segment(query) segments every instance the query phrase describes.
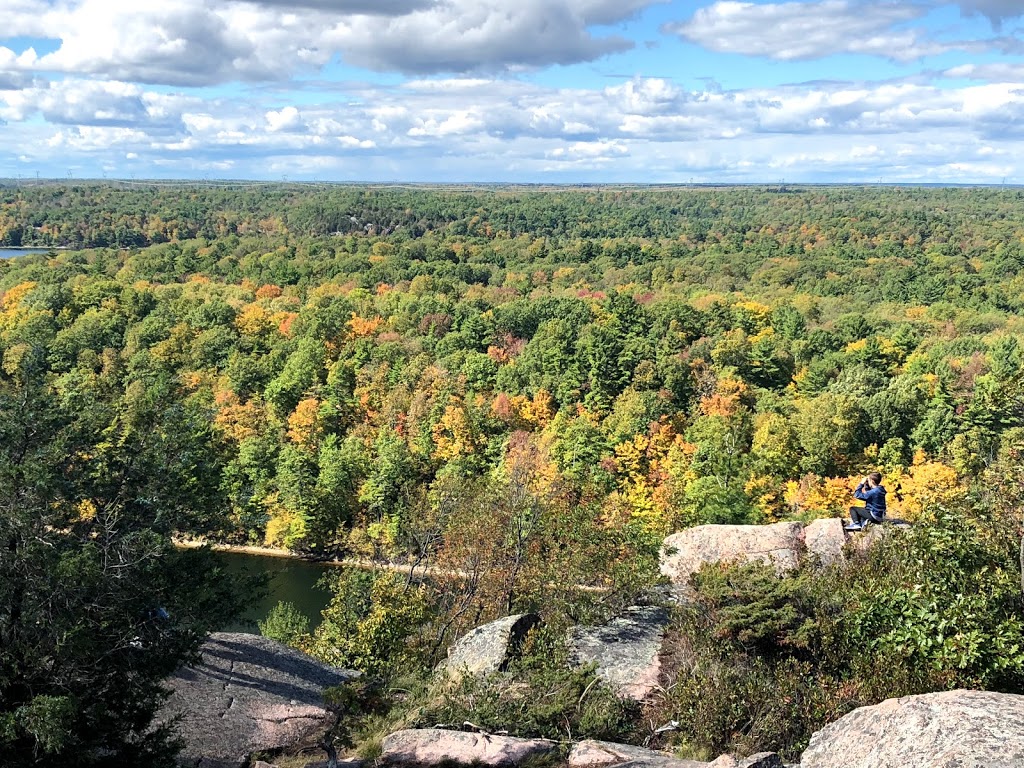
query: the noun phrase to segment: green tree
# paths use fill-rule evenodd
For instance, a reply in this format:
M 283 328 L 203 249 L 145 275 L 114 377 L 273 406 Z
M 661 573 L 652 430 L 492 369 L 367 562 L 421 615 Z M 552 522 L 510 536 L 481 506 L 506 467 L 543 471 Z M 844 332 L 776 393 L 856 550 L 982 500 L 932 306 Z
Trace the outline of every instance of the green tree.
M 429 595 L 424 586 L 410 583 L 395 573 L 361 571 L 350 569 L 328 580 L 334 595 L 322 614 L 322 620 L 303 649 L 331 665 L 355 669 L 373 676 L 386 679 L 415 666 L 414 655 L 410 642 L 429 615 Z
M 294 603 L 281 601 L 277 603 L 264 620 L 258 623 L 260 633 L 264 636 L 282 643 L 300 648 L 309 636 L 309 619 L 296 607 Z
M 233 582 L 207 551 L 178 551 L 171 545 L 171 532 L 205 529 L 210 513 L 224 508 L 217 494 L 217 460 L 207 415 L 176 399 L 166 382 L 132 383 L 122 391 L 115 381 L 64 379 L 57 389 L 38 356 L 22 355 L 18 366 L 7 365 L 0 385 L 0 764 L 26 766 L 98 766 L 173 765 L 174 741 L 168 727 L 152 728 L 152 718 L 164 695 L 161 682 L 194 653 L 208 630 L 222 624 L 242 608 Z

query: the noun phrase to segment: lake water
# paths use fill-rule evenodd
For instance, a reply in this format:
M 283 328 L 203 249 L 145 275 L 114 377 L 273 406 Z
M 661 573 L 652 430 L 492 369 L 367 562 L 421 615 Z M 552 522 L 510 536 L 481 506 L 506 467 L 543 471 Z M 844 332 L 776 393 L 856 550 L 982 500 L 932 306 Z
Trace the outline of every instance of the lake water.
M 292 602 L 310 621 L 311 630 L 320 623 L 320 611 L 328 604 L 330 597 L 328 591 L 317 588 L 317 582 L 326 572 L 335 572 L 337 567 L 294 559 L 218 551 L 217 556 L 225 563 L 228 571 L 234 573 L 267 574 L 269 578 L 268 588 L 269 592 L 265 597 L 252 603 L 240 621 L 223 628 L 224 631 L 258 634 L 259 630 L 257 622 L 266 618 L 271 609 L 281 601 Z
M 10 258 L 32 254 L 43 253 L 48 253 L 50 249 L 20 248 L 0 248 L 0 258 Z

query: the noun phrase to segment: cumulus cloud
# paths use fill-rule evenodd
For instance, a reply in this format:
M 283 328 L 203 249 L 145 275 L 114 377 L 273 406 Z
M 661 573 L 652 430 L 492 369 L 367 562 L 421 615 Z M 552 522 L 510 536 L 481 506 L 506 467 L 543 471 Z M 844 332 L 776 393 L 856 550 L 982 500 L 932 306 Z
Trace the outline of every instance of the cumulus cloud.
M 51 125 L 72 126 L 111 126 L 138 127 L 153 132 L 175 131 L 181 127 L 181 111 L 195 100 L 145 91 L 141 87 L 131 83 L 73 79 L 53 82 L 43 82 L 15 90 L 0 89 L 0 117 L 10 121 L 26 121 L 38 116 Z
M 651 2 L 640 0 L 619 3 L 608 0 L 449 0 L 444 4 L 382 21 L 358 16 L 340 21 L 329 35 L 333 48 L 339 50 L 347 61 L 375 70 L 425 74 L 447 72 L 493 71 L 589 61 L 631 48 L 633 43 L 619 36 L 594 36 L 589 27 L 622 19 Z
M 401 15 L 435 5 L 440 0 L 243 0 L 251 5 L 281 8 L 286 10 L 311 9 L 331 12 L 337 14 L 363 14 L 384 16 Z
M 508 80 L 454 80 L 362 91 L 357 101 L 264 107 L 241 100 L 177 100 L 127 84 L 94 92 L 67 113 L 53 112 L 53 119 L 92 118 L 104 109 L 121 109 L 125 124 L 55 125 L 47 131 L 27 122 L 12 122 L 4 131 L 21 156 L 14 168 L 56 157 L 69 168 L 92 164 L 114 175 L 138 168 L 163 169 L 168 176 L 221 172 L 236 176 L 427 180 L 431 179 L 648 181 L 805 179 L 972 180 L 1024 174 L 1017 147 L 1024 113 L 1019 87 L 1009 83 L 945 89 L 921 84 L 826 84 L 733 90 L 689 90 L 665 78 L 641 78 L 605 89 L 555 88 Z M 19 115 L 38 114 L 89 81 L 62 85 L 67 91 L 30 90 Z M 14 93 L 0 94 L 0 112 L 10 108 Z
M 617 156 L 628 155 L 629 149 L 624 143 L 606 140 L 591 142 L 576 142 L 570 145 L 557 147 L 547 153 L 547 157 L 560 159 L 565 158 L 572 160 L 592 161 L 596 160 L 605 161 Z
M 13 5 L 2 13 L 9 35 L 45 37 L 60 41 L 56 51 L 15 61 L 16 68 L 95 75 L 116 79 L 181 86 L 202 86 L 234 81 L 280 81 L 302 71 L 317 71 L 336 57 L 373 70 L 413 73 L 501 71 L 589 61 L 632 47 L 632 42 L 614 34 L 596 34 L 591 29 L 623 20 L 659 0 L 298 0 L 168 0 L 156 4 L 132 0 L 74 0 L 52 5 L 44 0 L 9 0 Z
M 839 53 L 867 54 L 903 61 L 909 61 L 963 47 L 970 44 L 952 44 L 931 40 L 919 30 L 903 28 L 906 23 L 920 19 L 927 12 L 923 6 L 911 3 L 875 2 L 864 3 L 853 0 L 822 0 L 818 2 L 791 2 L 762 4 L 722 0 L 696 12 L 688 21 L 666 25 L 665 30 L 710 50 L 760 56 L 781 60 L 815 59 Z
M 236 80 L 277 80 L 305 67 L 318 67 L 327 62 L 331 54 L 307 43 L 316 39 L 317 26 L 311 14 L 287 14 L 245 5 L 210 5 L 192 0 L 177 0 L 156 4 L 139 3 L 134 0 L 80 0 L 65 9 L 51 11 L 50 35 L 60 37 L 60 48 L 37 59 L 35 69 L 101 75 L 114 79 L 185 86 L 196 86 Z
M 58 151 L 70 157 L 103 156 L 113 163 L 130 151 L 138 162 L 176 169 L 178 176 L 192 169 L 230 162 L 232 172 L 265 175 L 275 164 L 305 166 L 305 157 L 336 158 L 323 168 L 348 169 L 363 178 L 429 178 L 429 173 L 444 173 L 444 178 L 499 179 L 514 175 L 605 172 L 630 180 L 670 180 L 717 163 L 739 177 L 764 179 L 765 168 L 786 167 L 824 172 L 813 164 L 824 158 L 836 168 L 906 166 L 908 175 L 923 145 L 947 143 L 979 169 L 986 163 L 1013 166 L 1024 127 L 1024 100 L 1019 83 L 996 83 L 949 89 L 918 83 L 855 84 L 824 83 L 734 90 L 685 88 L 665 78 L 639 78 L 604 89 L 554 88 L 513 80 L 480 78 L 414 82 L 395 88 L 366 88 L 357 100 L 267 107 L 241 100 L 203 100 L 156 93 L 133 84 L 74 80 L 0 94 L 0 118 L 10 122 L 4 131 L 22 155 L 48 157 Z M 27 121 L 41 115 L 51 127 L 49 134 Z M 761 160 L 753 148 L 769 148 L 777 154 Z M 450 170 L 438 167 L 439 157 L 451 162 Z
M 293 106 L 288 106 L 278 110 L 274 110 L 268 111 L 265 115 L 269 132 L 278 132 L 306 128 L 300 116 L 297 108 Z
M 0 176 L 47 163 L 123 175 L 143 169 L 170 177 L 205 173 L 237 176 L 373 180 L 754 181 L 770 179 L 971 180 L 1024 176 L 1024 159 L 1016 149 L 1024 133 L 1024 67 L 1010 55 L 1017 42 L 1010 33 L 986 44 L 1004 60 L 943 59 L 945 81 L 935 85 L 935 72 L 890 82 L 849 82 L 824 69 L 821 81 L 727 89 L 695 77 L 697 71 L 662 77 L 636 77 L 588 87 L 553 87 L 521 72 L 525 69 L 590 60 L 633 44 L 604 26 L 628 18 L 657 0 L 165 0 L 159 4 L 125 0 L 8 0 L 0 16 L 14 35 L 48 35 L 53 42 L 35 51 L 0 47 L 0 115 L 7 149 L 0 147 Z M 908 60 L 973 44 L 930 40 L 928 13 L 944 5 L 1002 20 L 1015 9 L 994 0 L 822 0 L 760 3 L 704 0 L 706 7 L 668 30 L 707 48 L 787 61 L 820 58 L 839 51 Z M 414 74 L 410 79 L 387 78 L 387 84 L 333 80 L 330 68 L 295 97 L 295 73 L 316 71 L 339 58 L 350 64 Z M 162 85 L 206 86 L 239 81 L 266 84 L 260 88 L 168 92 Z

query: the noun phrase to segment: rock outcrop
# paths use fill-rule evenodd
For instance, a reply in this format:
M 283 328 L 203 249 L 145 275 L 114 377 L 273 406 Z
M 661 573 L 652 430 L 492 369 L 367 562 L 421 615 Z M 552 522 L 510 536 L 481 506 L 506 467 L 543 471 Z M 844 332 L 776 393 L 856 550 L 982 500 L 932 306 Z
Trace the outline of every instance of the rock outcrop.
M 694 527 L 668 536 L 661 547 L 661 573 L 669 578 L 676 597 L 686 597 L 690 592 L 689 578 L 706 563 L 761 561 L 773 566 L 779 575 L 783 575 L 809 560 L 825 566 L 844 561 L 847 544 L 860 551 L 866 550 L 893 528 L 907 528 L 909 524 L 901 520 L 888 520 L 885 526 L 871 525 L 865 533 L 849 535 L 844 531 L 844 520 L 837 518 L 823 518 L 811 522 L 805 528 L 800 522 L 787 522 L 768 525 L 707 525 Z
M 678 759 L 669 754 L 634 746 L 594 740 L 585 740 L 573 745 L 568 757 L 568 765 L 572 768 L 588 768 L 602 766 L 607 768 L 626 765 L 651 768 L 706 768 L 707 763 L 696 761 Z
M 664 609 L 652 606 L 631 607 L 621 616 L 604 625 L 596 627 L 575 627 L 569 633 L 569 648 L 576 664 L 597 663 L 597 675 L 621 696 L 643 701 L 658 686 L 661 669 L 660 653 L 669 616 Z
M 505 617 L 477 627 L 462 637 L 449 648 L 448 657 L 437 668 L 453 678 L 464 674 L 481 675 L 504 670 L 517 657 L 526 634 L 540 623 L 540 617 L 534 614 L 520 614 Z
M 568 757 L 568 765 L 572 768 L 660 768 L 783 768 L 783 763 L 776 753 L 761 753 L 739 760 L 729 755 L 723 755 L 710 763 L 676 758 L 669 754 L 634 746 L 593 740 L 584 740 L 573 746 Z
M 784 768 L 784 764 L 781 758 L 777 753 L 771 752 L 765 752 L 752 755 L 737 761 L 737 768 Z
M 669 536 L 664 541 L 661 556 L 661 573 L 669 578 L 677 594 L 688 594 L 690 576 L 706 564 L 725 561 L 761 561 L 773 566 L 780 575 L 798 567 L 803 547 L 803 525 L 798 522 L 784 522 L 765 526 L 725 525 L 707 525 L 694 527 Z
M 508 766 L 520 764 L 526 759 L 550 753 L 559 748 L 556 742 L 540 739 L 526 739 L 478 733 L 472 733 L 440 729 L 411 729 L 394 732 L 383 740 L 380 760 L 388 765 L 426 766 L 452 762 L 464 765 Z
M 323 705 L 323 689 L 353 679 L 357 673 L 332 668 L 284 645 L 260 636 L 246 634 L 214 633 L 203 646 L 201 664 L 180 670 L 167 682 L 172 694 L 157 717 L 160 722 L 181 716 L 178 730 L 185 744 L 181 757 L 182 764 L 199 768 L 235 768 L 247 764 L 250 754 L 295 748 L 315 744 L 334 720 L 334 715 Z
M 877 705 L 855 710 L 814 734 L 801 760 L 801 768 L 960 768 L 1010 768 L 1024 765 L 1024 696 L 976 691 L 952 691 L 887 700 Z
M 821 518 L 813 521 L 804 528 L 803 536 L 807 557 L 813 558 L 823 566 L 827 566 L 845 561 L 844 548 L 846 541 L 846 534 L 844 530 L 844 521 L 838 518 Z

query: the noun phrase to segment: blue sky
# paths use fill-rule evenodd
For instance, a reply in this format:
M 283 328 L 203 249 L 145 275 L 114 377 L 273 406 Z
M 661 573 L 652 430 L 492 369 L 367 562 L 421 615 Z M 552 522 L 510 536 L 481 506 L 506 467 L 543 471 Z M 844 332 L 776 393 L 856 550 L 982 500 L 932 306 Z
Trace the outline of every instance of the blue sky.
M 498 182 L 829 182 L 1024 183 L 1024 2 L 1017 0 L 795 0 L 791 2 L 596 0 L 5 0 L 0 13 L 0 109 L 0 177 L 231 178 L 353 181 Z

